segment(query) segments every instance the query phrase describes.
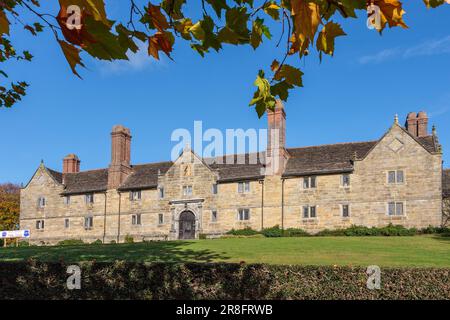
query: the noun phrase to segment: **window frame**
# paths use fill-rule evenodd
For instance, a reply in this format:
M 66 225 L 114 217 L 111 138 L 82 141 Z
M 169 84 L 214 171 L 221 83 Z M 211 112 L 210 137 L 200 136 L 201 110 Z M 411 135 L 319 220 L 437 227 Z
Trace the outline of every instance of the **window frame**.
M 212 186 L 212 193 L 213 195 L 217 195 L 218 193 L 218 184 L 216 183 L 215 182 Z
M 406 215 L 406 203 L 403 201 L 389 201 L 387 204 L 387 216 L 390 217 L 405 217 Z M 401 208 L 401 212 L 399 215 L 398 211 L 399 212 L 398 208 Z M 391 213 L 391 208 L 393 213 L 392 215 Z
M 40 209 L 44 209 L 46 207 L 47 203 L 46 198 L 43 196 L 39 196 L 38 198 L 38 202 L 37 207 Z
M 162 213 L 158 213 L 158 225 L 160 226 L 164 224 L 164 219 L 165 221 L 164 217 L 164 214 Z
M 405 184 L 406 180 L 406 176 L 405 171 L 404 169 L 397 169 L 395 170 L 388 170 L 387 173 L 387 184 L 390 185 L 400 185 Z M 399 177 L 401 177 L 401 181 L 398 180 L 400 180 Z M 392 180 L 393 177 L 393 182 Z
M 36 230 L 44 230 L 45 228 L 45 220 L 43 219 L 39 219 L 37 220 L 36 221 Z
M 350 208 L 350 204 L 342 204 L 341 207 L 341 214 L 342 218 L 350 218 L 351 214 Z M 347 211 L 346 216 L 345 213 L 345 207 Z
M 92 215 L 89 215 L 84 217 L 84 223 L 83 225 L 85 230 L 92 230 L 94 227 L 94 220 Z M 89 222 L 91 223 L 88 223 Z
M 142 224 L 142 215 L 139 213 L 135 213 L 137 214 L 132 214 L 132 225 L 135 226 L 141 226 Z
M 211 221 L 212 223 L 216 223 L 218 220 L 218 214 L 217 210 L 211 210 Z
M 184 185 L 182 188 L 182 192 L 183 196 L 188 197 L 192 196 L 193 194 L 193 186 L 191 185 Z
M 163 187 L 158 187 L 158 198 L 160 199 L 164 199 L 165 197 L 165 188 Z
M 131 190 L 130 193 L 130 201 L 134 202 L 136 201 L 140 201 L 142 198 L 142 191 L 140 190 Z
M 316 190 L 318 185 L 318 179 L 316 175 L 312 175 L 314 176 L 307 176 L 303 177 L 302 188 L 304 190 Z
M 65 206 L 69 206 L 71 203 L 71 199 L 70 195 L 67 195 L 63 197 L 63 202 Z
M 64 227 L 65 229 L 69 229 L 70 227 L 70 220 L 69 218 L 65 218 L 64 223 Z
M 85 202 L 87 205 L 91 205 L 94 204 L 95 200 L 94 199 L 94 193 L 88 193 L 86 194 L 85 195 Z
M 238 182 L 238 193 L 243 194 L 250 193 L 251 189 L 250 185 L 250 181 L 240 181 L 242 182 Z
M 302 218 L 305 219 L 317 219 L 317 210 L 318 206 L 316 205 L 304 205 L 302 208 Z
M 341 187 L 346 188 L 350 188 L 351 184 L 351 175 L 347 173 L 345 173 L 341 175 Z M 346 183 L 346 177 L 348 181 Z
M 238 221 L 243 222 L 250 221 L 250 209 L 248 208 L 241 208 L 239 209 L 238 210 L 238 216 L 237 214 Z

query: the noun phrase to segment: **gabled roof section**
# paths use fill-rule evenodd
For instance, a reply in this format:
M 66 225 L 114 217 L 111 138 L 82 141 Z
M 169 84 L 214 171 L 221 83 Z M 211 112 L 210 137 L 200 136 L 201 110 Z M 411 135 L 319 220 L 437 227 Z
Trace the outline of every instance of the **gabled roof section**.
M 80 194 L 92 192 L 103 192 L 107 190 L 108 176 L 108 169 L 99 169 L 97 170 L 85 171 L 77 173 L 70 173 L 64 174 L 64 181 L 65 189 L 62 194 L 65 195 Z
M 352 159 L 357 158 L 364 158 L 375 145 L 378 141 L 371 141 L 367 142 L 346 143 L 296 148 L 292 148 L 288 149 L 290 156 L 283 176 L 299 176 L 311 174 L 319 174 L 336 173 L 349 172 L 353 171 L 353 166 Z
M 174 162 L 161 162 L 159 163 L 154 163 L 138 165 L 132 166 L 133 173 L 131 174 L 119 189 L 120 191 L 124 191 L 136 189 L 147 189 L 156 188 L 158 184 L 158 173 L 165 174 L 172 166 Z
M 218 182 L 223 182 L 221 183 L 229 182 L 247 180 L 255 180 L 264 178 L 263 170 L 265 166 L 264 167 L 265 152 L 259 153 L 261 154 L 255 153 L 234 155 L 218 157 L 213 159 L 205 159 L 205 162 L 209 164 L 210 168 L 218 172 L 219 176 Z
M 47 167 L 45 167 L 45 168 L 50 175 L 54 180 L 60 184 L 62 184 L 62 173 L 51 169 Z
M 446 198 L 450 198 L 450 169 L 446 169 L 444 170 L 443 171 L 443 175 L 442 184 L 443 184 L 442 188 L 443 192 L 443 197 Z

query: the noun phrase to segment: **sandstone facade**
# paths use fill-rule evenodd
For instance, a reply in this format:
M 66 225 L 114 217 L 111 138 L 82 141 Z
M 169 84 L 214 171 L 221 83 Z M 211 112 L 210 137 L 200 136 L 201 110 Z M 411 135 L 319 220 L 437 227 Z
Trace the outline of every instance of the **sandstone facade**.
M 65 239 L 81 239 L 89 243 L 98 239 L 104 242 L 123 241 L 127 235 L 136 241 L 199 238 L 201 234 L 215 238 L 230 230 L 250 227 L 257 230 L 277 225 L 286 228 L 300 228 L 313 233 L 325 229 L 345 228 L 353 225 L 384 226 L 390 223 L 413 227 L 440 226 L 443 222 L 443 197 L 447 179 L 442 167 L 442 152 L 435 133 L 428 135 L 424 113 L 409 114 L 405 129 L 396 121 L 380 140 L 368 142 L 339 144 L 293 149 L 285 148 L 285 112 L 279 104 L 273 115 L 269 116 L 269 131 L 278 130 L 277 134 L 269 136 L 269 150 L 255 163 L 249 163 L 250 156 L 246 154 L 245 163 L 222 164 L 216 159 L 202 159 L 187 148 L 177 161 L 134 166 L 130 163 L 131 135 L 129 130 L 121 126 L 114 127 L 112 134 L 112 155 L 110 168 L 90 171 L 79 171 L 79 158 L 73 154 L 65 158 L 62 173 L 49 169 L 42 163 L 21 193 L 21 229 L 30 229 L 32 243 L 52 244 Z

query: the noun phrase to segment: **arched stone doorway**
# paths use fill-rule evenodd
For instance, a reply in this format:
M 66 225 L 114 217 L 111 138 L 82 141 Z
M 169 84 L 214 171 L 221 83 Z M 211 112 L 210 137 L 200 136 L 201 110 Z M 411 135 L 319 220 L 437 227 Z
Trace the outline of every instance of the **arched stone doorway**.
M 196 231 L 195 229 L 196 225 L 196 221 L 194 213 L 190 211 L 185 211 L 180 214 L 179 221 L 179 237 L 177 238 L 184 240 L 191 239 L 195 239 L 196 235 Z

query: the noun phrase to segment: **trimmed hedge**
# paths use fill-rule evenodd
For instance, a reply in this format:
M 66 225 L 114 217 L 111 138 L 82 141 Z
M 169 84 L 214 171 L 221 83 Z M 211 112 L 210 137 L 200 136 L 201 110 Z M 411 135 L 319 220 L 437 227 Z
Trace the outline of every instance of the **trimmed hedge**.
M 366 269 L 358 267 L 249 265 L 243 264 L 167 264 L 162 263 L 152 264 L 119 262 L 111 263 L 97 263 L 93 262 L 81 264 L 81 290 L 70 291 L 66 287 L 68 263 L 44 263 L 33 261 L 15 263 L 0 263 L 0 298 L 5 299 L 160 299 L 450 299 L 450 269 L 418 269 L 381 268 L 381 290 L 370 290 L 366 288 L 367 278 Z
M 236 230 L 232 230 L 227 233 L 228 235 L 243 236 L 252 236 L 260 234 L 266 237 L 297 237 L 320 236 L 412 236 L 426 234 L 438 234 L 450 237 L 450 229 L 446 227 L 434 227 L 430 226 L 424 229 L 406 228 L 404 226 L 390 224 L 382 228 L 374 227 L 369 227 L 352 225 L 351 227 L 344 229 L 337 229 L 333 230 L 325 229 L 315 234 L 311 234 L 302 229 L 291 228 L 283 230 L 277 225 L 273 227 L 263 229 L 259 232 L 248 227 L 244 229 Z

